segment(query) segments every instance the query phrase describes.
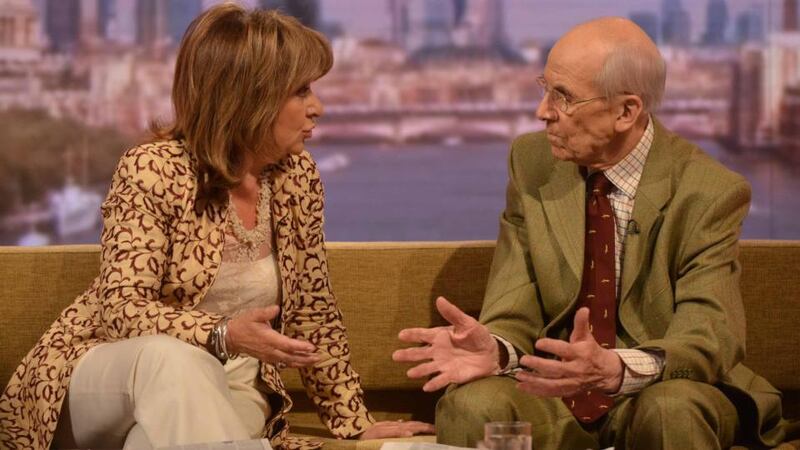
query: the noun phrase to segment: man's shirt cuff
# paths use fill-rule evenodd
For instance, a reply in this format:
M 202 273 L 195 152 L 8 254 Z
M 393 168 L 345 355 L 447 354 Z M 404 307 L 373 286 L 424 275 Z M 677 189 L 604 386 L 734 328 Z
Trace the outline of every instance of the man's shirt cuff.
M 663 370 L 665 364 L 663 355 L 656 352 L 652 352 L 635 349 L 613 349 L 620 357 L 625 367 L 622 383 L 618 392 L 611 396 L 616 396 L 637 393 L 659 379 Z
M 509 342 L 503 338 L 497 335 L 491 335 L 501 344 L 506 348 L 508 356 L 508 361 L 505 367 L 501 367 L 501 374 L 506 374 L 519 367 L 519 358 L 516 351 L 515 347 Z

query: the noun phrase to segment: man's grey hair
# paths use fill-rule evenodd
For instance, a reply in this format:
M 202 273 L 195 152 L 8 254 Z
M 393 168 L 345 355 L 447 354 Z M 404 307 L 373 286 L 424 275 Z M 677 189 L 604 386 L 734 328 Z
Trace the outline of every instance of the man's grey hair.
M 638 95 L 642 99 L 644 112 L 650 113 L 657 109 L 661 102 L 664 94 L 666 75 L 666 63 L 659 53 L 646 51 L 640 47 L 624 44 L 614 48 L 608 55 L 601 69 L 594 78 L 594 84 L 601 94 L 609 98 L 619 94 L 631 94 Z

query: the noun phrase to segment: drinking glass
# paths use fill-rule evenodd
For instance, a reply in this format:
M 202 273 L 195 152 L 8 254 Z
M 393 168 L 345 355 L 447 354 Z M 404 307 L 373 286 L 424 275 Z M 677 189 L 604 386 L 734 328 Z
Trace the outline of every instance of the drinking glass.
M 516 422 L 490 422 L 485 424 L 484 433 L 484 440 L 479 448 L 484 448 L 488 450 L 532 450 L 531 425 L 529 422 L 514 421 Z

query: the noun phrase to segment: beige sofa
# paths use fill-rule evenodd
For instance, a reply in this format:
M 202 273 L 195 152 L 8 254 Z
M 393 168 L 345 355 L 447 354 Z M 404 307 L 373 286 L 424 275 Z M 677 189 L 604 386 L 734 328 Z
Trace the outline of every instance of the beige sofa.
M 437 295 L 446 296 L 471 314 L 478 315 L 493 250 L 492 242 L 435 242 L 427 243 L 329 243 L 329 259 L 332 281 L 347 326 L 353 354 L 353 364 L 361 374 L 370 410 L 380 419 L 414 419 L 432 421 L 437 395 L 420 392 L 421 383 L 407 379 L 403 373 L 409 367 L 393 363 L 389 354 L 400 345 L 396 337 L 398 330 L 411 326 L 435 326 L 443 323 L 432 305 Z M 800 241 L 743 241 L 741 255 L 743 270 L 742 286 L 748 323 L 746 363 L 784 392 L 785 417 L 800 419 L 800 293 Z M 87 287 L 99 269 L 99 246 L 61 246 L 40 248 L 0 247 L 0 283 L 4 297 L 0 302 L 0 385 L 4 386 L 19 361 L 62 309 Z M 287 369 L 285 376 L 286 383 L 296 394 L 296 407 L 290 419 L 294 433 L 330 437 L 318 421 L 295 373 Z M 378 448 L 382 443 L 326 440 L 326 448 Z M 795 441 L 782 447 L 800 449 L 800 441 Z M 432 436 L 421 439 L 433 442 Z

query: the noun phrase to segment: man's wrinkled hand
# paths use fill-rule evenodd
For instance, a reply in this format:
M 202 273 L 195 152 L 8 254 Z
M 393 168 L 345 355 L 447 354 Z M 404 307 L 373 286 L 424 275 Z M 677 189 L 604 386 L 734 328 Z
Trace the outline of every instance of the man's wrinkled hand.
M 407 375 L 411 378 L 433 377 L 423 387 L 423 391 L 430 392 L 446 387 L 450 383 L 461 384 L 500 372 L 499 353 L 496 342 L 487 328 L 442 297 L 436 299 L 437 309 L 445 320 L 452 325 L 432 328 L 412 328 L 402 330 L 399 334 L 400 340 L 408 343 L 423 344 L 423 346 L 398 350 L 393 353 L 393 360 L 399 362 L 419 362 L 420 364 L 408 370 Z
M 538 340 L 535 346 L 537 350 L 553 354 L 559 358 L 558 360 L 548 359 L 530 355 L 523 356 L 519 363 L 531 371 L 521 371 L 516 374 L 519 389 L 530 394 L 546 397 L 567 397 L 590 390 L 598 389 L 607 394 L 618 393 L 624 371 L 624 366 L 619 356 L 611 350 L 604 348 L 596 342 L 590 330 L 588 308 L 581 308 L 575 313 L 574 328 L 569 342 L 547 338 Z

